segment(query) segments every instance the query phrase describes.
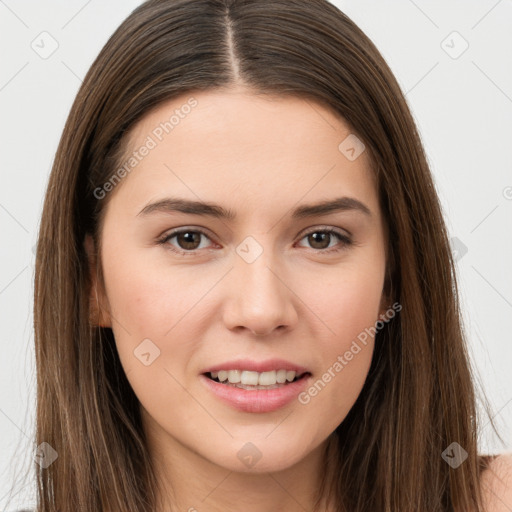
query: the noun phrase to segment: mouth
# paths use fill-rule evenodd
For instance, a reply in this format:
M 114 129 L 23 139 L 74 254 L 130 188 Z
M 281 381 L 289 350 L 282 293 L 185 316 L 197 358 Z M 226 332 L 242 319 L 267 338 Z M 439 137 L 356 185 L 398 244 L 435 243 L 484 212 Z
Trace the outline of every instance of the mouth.
M 223 385 L 246 390 L 270 390 L 285 387 L 300 380 L 307 378 L 311 375 L 309 372 L 299 372 L 292 370 L 283 369 L 260 372 L 238 369 L 225 370 L 206 372 L 203 375 L 213 381 Z
M 298 395 L 309 385 L 312 374 L 296 367 L 296 370 L 284 369 L 259 372 L 251 370 L 234 369 L 230 370 L 224 370 L 212 369 L 201 374 L 200 380 L 208 391 L 225 404 L 244 413 L 270 413 L 295 403 Z

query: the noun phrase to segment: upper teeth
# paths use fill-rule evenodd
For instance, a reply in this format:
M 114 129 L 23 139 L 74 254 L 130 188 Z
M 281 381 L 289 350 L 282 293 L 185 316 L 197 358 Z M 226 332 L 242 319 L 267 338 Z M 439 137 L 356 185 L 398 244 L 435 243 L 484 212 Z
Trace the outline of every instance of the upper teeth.
M 240 383 L 246 385 L 274 385 L 277 383 L 285 383 L 285 381 L 293 381 L 296 376 L 296 372 L 282 369 L 280 370 L 275 370 L 259 373 L 260 372 L 241 370 L 231 370 L 227 371 L 223 370 L 216 372 L 211 372 L 212 378 L 218 378 L 221 383 L 227 380 L 231 383 Z

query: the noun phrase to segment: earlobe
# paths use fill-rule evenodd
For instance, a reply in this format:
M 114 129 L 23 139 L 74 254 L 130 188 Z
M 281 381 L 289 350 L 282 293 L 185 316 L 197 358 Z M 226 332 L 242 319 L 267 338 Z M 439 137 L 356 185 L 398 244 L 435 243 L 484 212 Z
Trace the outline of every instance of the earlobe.
M 84 246 L 88 259 L 89 276 L 91 284 L 90 288 L 89 305 L 89 322 L 91 326 L 106 327 L 111 327 L 111 319 L 107 308 L 102 304 L 106 303 L 102 288 L 98 283 L 96 263 L 96 255 L 94 242 L 92 236 L 87 234 L 84 241 Z

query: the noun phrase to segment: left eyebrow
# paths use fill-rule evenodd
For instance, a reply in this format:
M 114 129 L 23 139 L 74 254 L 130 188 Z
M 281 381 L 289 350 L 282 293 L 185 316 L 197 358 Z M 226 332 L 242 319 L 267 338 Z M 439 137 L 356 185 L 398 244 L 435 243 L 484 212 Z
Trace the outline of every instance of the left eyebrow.
M 294 210 L 292 214 L 292 219 L 300 219 L 309 217 L 325 215 L 331 213 L 349 211 L 353 211 L 365 214 L 365 216 L 372 217 L 371 209 L 363 203 L 355 198 L 347 197 L 341 197 L 333 200 L 328 200 L 315 204 L 307 205 L 303 205 Z
M 236 216 L 235 212 L 214 203 L 189 200 L 177 198 L 167 198 L 148 204 L 139 212 L 138 216 L 145 216 L 155 212 L 171 213 L 176 212 L 205 216 L 228 220 L 235 220 Z M 324 215 L 337 212 L 353 211 L 358 212 L 370 217 L 372 216 L 371 210 L 363 203 L 357 199 L 345 196 L 331 200 L 327 200 L 316 204 L 302 205 L 293 210 L 291 215 L 292 219 L 300 219 Z

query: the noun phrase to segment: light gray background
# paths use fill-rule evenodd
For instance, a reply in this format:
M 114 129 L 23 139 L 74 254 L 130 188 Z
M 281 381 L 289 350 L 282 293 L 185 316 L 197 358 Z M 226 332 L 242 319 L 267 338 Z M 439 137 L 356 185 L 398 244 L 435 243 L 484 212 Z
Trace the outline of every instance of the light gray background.
M 458 269 L 465 319 L 473 362 L 493 408 L 493 413 L 507 446 L 501 446 L 490 431 L 488 424 L 484 426 L 482 452 L 509 451 L 512 447 L 512 349 L 510 327 L 512 316 L 512 0 L 394 0 L 348 0 L 334 2 L 361 27 L 377 46 L 396 75 L 419 126 L 444 209 L 450 233 L 459 249 Z M 0 273 L 0 511 L 5 509 L 6 497 L 15 475 L 32 464 L 35 392 L 32 321 L 34 250 L 43 198 L 50 169 L 64 123 L 83 76 L 112 32 L 140 1 L 30 1 L 0 0 L 0 40 L 2 60 L 0 68 L 0 136 L 1 146 L 0 219 L 2 251 Z M 18 493 L 10 508 L 34 503 L 30 481 L 13 490 Z M 32 47 L 51 49 L 51 37 L 59 44 L 55 52 L 44 60 Z

